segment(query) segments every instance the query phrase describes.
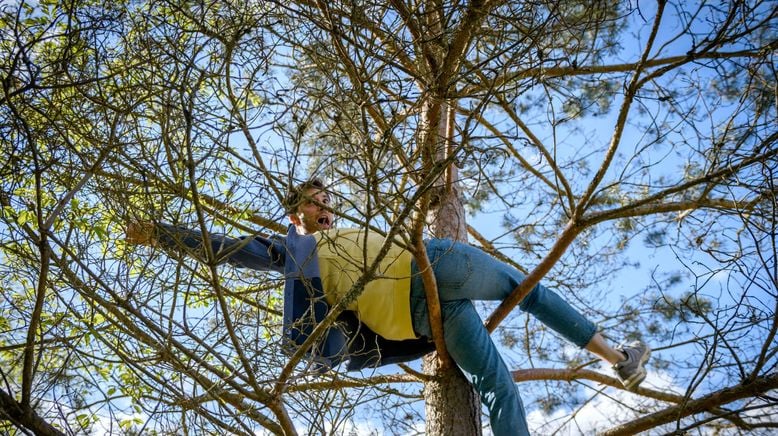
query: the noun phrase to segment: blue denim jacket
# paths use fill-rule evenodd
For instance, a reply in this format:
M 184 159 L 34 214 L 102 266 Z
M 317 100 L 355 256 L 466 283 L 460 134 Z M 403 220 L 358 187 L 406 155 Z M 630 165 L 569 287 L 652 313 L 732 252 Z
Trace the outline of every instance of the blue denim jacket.
M 315 237 L 310 235 L 299 235 L 294 226 L 290 224 L 286 237 L 279 235 L 232 238 L 221 235 L 209 235 L 211 244 L 220 262 L 227 262 L 237 267 L 283 273 L 285 279 L 283 321 L 284 338 L 291 347 L 299 346 L 308 338 L 315 326 L 327 316 L 330 307 L 325 300 L 320 276 Z M 334 324 L 308 354 L 309 358 L 321 365 L 322 369 L 330 369 L 347 360 L 348 371 L 414 360 L 433 350 L 435 345 L 426 338 L 392 341 L 379 336 L 359 321 L 352 311 L 343 311 Z M 159 234 L 157 240 L 165 247 L 174 248 L 182 244 L 191 248 L 199 248 L 203 239 L 200 232 L 165 224 L 159 224 Z

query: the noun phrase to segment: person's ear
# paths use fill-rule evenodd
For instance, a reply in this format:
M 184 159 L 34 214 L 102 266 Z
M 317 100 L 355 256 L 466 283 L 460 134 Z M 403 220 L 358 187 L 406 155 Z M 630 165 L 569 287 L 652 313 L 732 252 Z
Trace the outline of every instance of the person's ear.
M 301 223 L 301 219 L 295 214 L 289 214 L 288 217 L 289 221 L 296 226 L 299 226 Z

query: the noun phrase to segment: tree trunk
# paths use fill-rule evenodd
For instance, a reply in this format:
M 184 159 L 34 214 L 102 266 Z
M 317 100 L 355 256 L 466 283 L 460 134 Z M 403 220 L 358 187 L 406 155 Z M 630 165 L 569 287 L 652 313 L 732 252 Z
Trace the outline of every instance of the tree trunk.
M 436 353 L 424 358 L 423 364 L 425 373 L 434 376 L 425 383 L 424 389 L 427 435 L 481 435 L 481 404 L 479 396 L 471 384 L 457 367 L 442 368 Z M 456 167 L 451 165 L 446 175 L 432 193 L 427 219 L 431 235 L 461 241 L 467 241 L 467 229 L 464 209 L 456 185 Z M 446 103 L 438 103 L 437 116 L 428 117 L 425 121 L 436 123 L 437 129 L 438 137 L 435 158 L 438 162 L 446 158 L 452 135 L 447 121 L 454 113 L 446 110 Z
M 424 372 L 435 377 L 425 383 L 423 392 L 425 400 L 426 425 L 425 434 L 430 435 L 481 435 L 480 400 L 472 386 L 457 367 L 441 370 L 437 353 L 424 357 Z

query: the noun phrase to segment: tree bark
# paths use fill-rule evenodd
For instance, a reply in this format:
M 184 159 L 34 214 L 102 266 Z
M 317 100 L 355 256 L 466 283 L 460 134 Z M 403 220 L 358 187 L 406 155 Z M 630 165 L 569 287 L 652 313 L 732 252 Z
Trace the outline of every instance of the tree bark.
M 481 435 L 481 404 L 479 396 L 471 384 L 456 366 L 445 368 L 435 354 L 423 358 L 424 372 L 433 376 L 425 382 L 424 389 L 426 420 L 426 435 Z M 428 213 L 428 224 L 432 236 L 462 241 L 467 241 L 467 229 L 464 208 L 456 188 L 457 168 L 451 164 L 446 175 L 432 192 Z M 437 132 L 438 140 L 434 159 L 437 163 L 446 159 L 451 143 L 452 132 L 448 118 L 453 117 L 453 112 L 445 110 L 447 104 L 440 102 L 436 113 L 440 115 L 426 119 L 436 123 L 438 129 L 429 129 Z
M 481 435 L 480 398 L 471 384 L 457 367 L 441 368 L 439 359 L 433 354 L 424 358 L 424 371 L 434 377 L 425 382 L 424 393 L 426 404 L 426 435 Z M 449 190 L 442 186 L 434 196 L 437 201 L 432 201 L 430 213 L 430 225 L 433 236 L 466 241 L 466 230 L 464 209 L 455 189 Z
M 434 376 L 429 380 L 425 382 L 423 392 L 425 400 L 426 430 L 426 435 L 481 435 L 480 399 L 470 383 L 456 365 L 445 369 L 441 368 L 440 361 L 435 354 L 425 356 L 423 364 L 425 372 Z
M 37 414 L 33 409 L 16 401 L 13 396 L 0 389 L 0 420 L 7 420 L 20 427 L 28 429 L 32 431 L 37 435 L 55 435 L 59 436 L 64 434 Z

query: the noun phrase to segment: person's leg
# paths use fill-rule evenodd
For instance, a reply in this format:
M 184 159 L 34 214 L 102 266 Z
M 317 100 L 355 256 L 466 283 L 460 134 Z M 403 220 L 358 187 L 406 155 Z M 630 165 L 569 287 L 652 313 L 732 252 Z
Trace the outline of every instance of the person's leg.
M 444 239 L 434 239 L 427 242 L 427 251 L 435 274 L 441 301 L 459 300 L 464 299 L 502 301 L 526 278 L 521 272 L 489 255 L 478 248 Z M 527 312 L 571 342 L 582 348 L 588 344 L 596 333 L 596 325 L 587 319 L 556 293 L 539 284 L 522 301 L 519 306 L 521 310 Z M 421 280 L 415 276 L 413 280 Z
M 596 355 L 601 359 L 613 365 L 624 360 L 625 358 L 624 354 L 618 351 L 607 343 L 600 333 L 596 333 L 585 347 L 585 349 Z
M 488 410 L 493 433 L 498 436 L 505 435 L 528 435 L 528 431 L 524 409 L 516 386 L 508 369 L 483 324 L 481 319 L 470 300 L 455 300 L 441 303 L 445 344 L 450 355 L 479 393 L 482 402 Z M 426 307 L 426 301 L 421 290 L 412 293 L 412 304 L 414 327 L 421 336 L 431 337 L 428 314 Z
M 508 296 L 525 277 L 521 272 L 472 246 L 443 239 L 434 239 L 427 242 L 428 255 L 432 264 L 439 290 L 441 301 L 465 299 L 478 300 L 502 300 Z M 557 294 L 539 283 L 519 304 L 521 310 L 527 312 L 574 344 L 591 352 L 612 365 L 622 383 L 629 389 L 633 388 L 645 378 L 646 372 L 643 366 L 650 355 L 650 347 L 639 341 L 615 348 L 608 344 L 598 332 L 596 326 Z M 414 285 L 423 289 L 417 269 L 414 269 Z

